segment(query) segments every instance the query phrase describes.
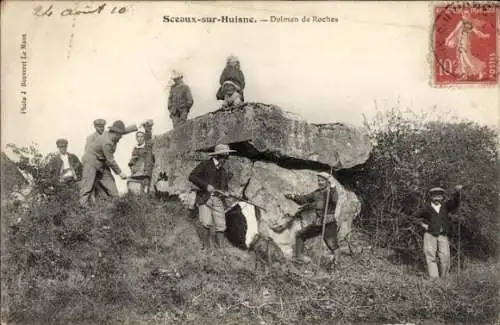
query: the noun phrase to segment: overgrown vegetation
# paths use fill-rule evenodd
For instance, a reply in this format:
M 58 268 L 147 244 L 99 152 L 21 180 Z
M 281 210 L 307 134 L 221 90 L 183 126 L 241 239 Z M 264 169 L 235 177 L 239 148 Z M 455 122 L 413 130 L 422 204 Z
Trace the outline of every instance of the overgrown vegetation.
M 461 205 L 454 217 L 452 244 L 452 254 L 457 261 L 460 242 L 460 255 L 485 259 L 497 256 L 499 243 L 498 212 L 499 187 L 498 182 L 500 167 L 498 153 L 498 135 L 495 129 L 472 122 L 455 121 L 449 122 L 433 119 L 432 112 L 417 114 L 395 109 L 384 114 L 380 114 L 371 122 L 365 123 L 376 145 L 368 161 L 356 171 L 354 179 L 356 190 L 362 199 L 363 207 L 362 215 L 358 220 L 358 226 L 371 236 L 371 240 L 378 246 L 397 249 L 406 254 L 419 254 L 414 258 L 422 258 L 421 250 L 423 230 L 412 216 L 426 202 L 428 189 L 437 186 L 443 187 L 451 194 L 456 184 L 464 185 Z
M 201 321 L 227 324 L 240 319 L 242 324 L 263 321 L 269 323 L 298 324 L 339 319 L 346 321 L 409 321 L 420 319 L 467 321 L 481 322 L 493 319 L 497 313 L 498 304 L 495 267 L 473 267 L 457 281 L 453 279 L 448 283 L 426 281 L 413 269 L 403 273 L 388 260 L 369 250 L 354 259 L 344 257 L 344 269 L 331 275 L 313 265 L 274 264 L 270 269 L 250 253 L 227 247 L 223 253 L 215 252 L 205 255 L 201 254 L 194 223 L 179 202 L 171 201 L 163 208 L 140 198 L 124 197 L 111 204 L 102 204 L 92 210 L 84 211 L 69 201 L 57 212 L 49 201 L 36 205 L 31 213 L 23 214 L 23 220 L 10 230 L 6 254 L 2 254 L 3 315 L 16 324 L 28 324 L 35 321 L 40 324 L 95 324 L 136 323 L 196 324 Z
M 355 172 L 352 180 L 363 201 L 363 214 L 358 220 L 356 240 L 365 249 L 357 256 L 342 256 L 342 268 L 331 274 L 313 264 L 275 263 L 271 266 L 251 253 L 230 247 L 203 255 L 196 231 L 197 223 L 176 199 L 163 203 L 140 197 L 125 196 L 114 201 L 102 202 L 88 211 L 78 207 L 76 189 L 68 187 L 38 198 L 26 206 L 4 206 L 2 212 L 2 320 L 16 324 L 294 324 L 345 322 L 377 322 L 396 323 L 428 321 L 434 324 L 448 322 L 468 324 L 490 324 L 498 318 L 499 306 L 496 262 L 471 259 L 478 256 L 486 258 L 496 256 L 497 241 L 498 157 L 496 134 L 492 129 L 467 122 L 446 123 L 441 121 L 428 122 L 424 117 L 408 118 L 396 110 L 367 125 L 377 143 L 371 158 L 362 169 Z M 449 281 L 429 281 L 421 269 L 421 231 L 410 214 L 424 202 L 427 188 L 439 185 L 451 190 L 455 184 L 464 184 L 464 198 L 456 218 L 461 218 L 461 228 L 454 228 L 453 256 L 457 256 L 459 235 L 463 257 L 469 263 L 462 266 L 460 277 L 454 272 Z M 412 253 L 414 258 L 403 265 L 403 260 L 393 260 L 392 251 Z

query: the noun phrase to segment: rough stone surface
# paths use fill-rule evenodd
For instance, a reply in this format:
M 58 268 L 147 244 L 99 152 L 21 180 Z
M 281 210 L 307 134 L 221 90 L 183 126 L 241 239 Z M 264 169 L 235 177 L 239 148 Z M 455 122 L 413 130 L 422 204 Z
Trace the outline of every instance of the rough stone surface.
M 257 103 L 247 103 L 241 108 L 232 112 L 217 111 L 189 120 L 180 127 L 161 136 L 156 139 L 156 147 L 169 146 L 173 150 L 205 150 L 213 147 L 219 143 L 248 143 L 246 156 L 264 154 L 274 158 L 296 159 L 328 165 L 336 170 L 352 167 L 363 163 L 367 160 L 372 147 L 368 136 L 364 129 L 337 123 L 317 125 L 297 118 L 278 107 Z
M 244 196 L 256 204 L 264 208 L 259 223 L 259 232 L 267 238 L 271 238 L 288 258 L 292 257 L 293 248 L 296 232 L 306 225 L 309 219 L 306 213 L 302 219 L 294 218 L 300 206 L 283 196 L 287 192 L 305 194 L 317 189 L 317 172 L 310 168 L 328 170 L 328 165 L 334 169 L 348 168 L 365 162 L 371 150 L 369 139 L 363 130 L 337 124 L 316 125 L 290 118 L 288 114 L 277 107 L 260 104 L 248 104 L 243 109 L 233 112 L 215 112 L 188 121 L 178 129 L 166 133 L 154 139 L 154 152 L 156 159 L 156 165 L 153 171 L 153 183 L 160 172 L 165 171 L 168 177 L 168 190 L 170 194 L 178 195 L 186 201 L 190 201 L 187 194 L 195 188 L 188 180 L 189 173 L 203 160 L 209 158 L 205 151 L 211 150 L 217 143 L 225 143 L 238 150 L 238 156 L 232 156 L 225 166 L 233 173 L 229 192 L 238 196 Z M 339 201 L 336 211 L 336 216 L 342 238 L 350 233 L 353 219 L 357 216 L 360 210 L 360 203 L 355 194 L 345 189 L 340 183 L 336 182 L 339 193 Z M 313 250 L 318 250 L 322 245 L 314 245 Z

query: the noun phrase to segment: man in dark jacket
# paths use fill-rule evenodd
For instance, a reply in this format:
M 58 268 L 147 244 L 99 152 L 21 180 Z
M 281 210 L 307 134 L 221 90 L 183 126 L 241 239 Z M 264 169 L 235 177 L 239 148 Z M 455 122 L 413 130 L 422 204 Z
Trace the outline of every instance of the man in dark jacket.
M 168 101 L 168 108 L 173 125 L 173 129 L 179 126 L 185 122 L 192 106 L 194 102 L 189 86 L 183 82 L 183 75 L 178 72 L 174 71 L 172 77 L 174 84 L 171 86 Z
M 55 185 L 63 183 L 64 184 L 69 184 L 77 182 L 81 179 L 82 171 L 82 164 L 77 156 L 71 153 L 67 153 L 68 141 L 65 139 L 58 139 L 56 142 L 57 147 L 59 152 L 50 160 L 47 166 L 48 175 L 47 175 L 51 183 Z
M 220 144 L 215 147 L 214 153 L 210 153 L 211 159 L 202 162 L 190 173 L 189 180 L 201 190 L 197 193 L 196 202 L 199 208 L 199 219 L 203 227 L 201 231 L 201 238 L 204 249 L 208 248 L 210 244 L 210 228 L 215 227 L 215 236 L 214 240 L 216 247 L 220 247 L 224 238 L 224 233 L 226 229 L 224 197 L 219 194 L 216 190 L 223 191 L 227 191 L 229 180 L 231 176 L 223 167 L 225 163 L 229 158 L 229 154 L 236 151 L 230 149 L 228 145 Z
M 295 258 L 309 261 L 309 258 L 303 258 L 304 241 L 308 239 L 322 234 L 323 226 L 325 222 L 325 231 L 323 239 L 330 251 L 334 254 L 336 263 L 339 263 L 339 256 L 340 252 L 337 237 L 338 228 L 335 216 L 335 211 L 338 199 L 338 193 L 335 186 L 333 178 L 331 175 L 325 172 L 318 173 L 318 189 L 308 194 L 301 195 L 286 193 L 285 197 L 294 201 L 299 204 L 304 204 L 303 210 L 309 208 L 314 209 L 316 216 L 314 221 L 296 234 L 296 241 L 294 253 Z M 327 209 L 325 217 L 325 204 L 328 204 Z M 329 198 L 327 203 L 327 196 Z
M 439 257 L 442 277 L 448 276 L 450 265 L 450 251 L 448 238 L 451 234 L 451 219 L 448 214 L 456 211 L 459 206 L 462 186 L 458 184 L 455 188 L 455 192 L 450 200 L 444 202 L 444 189 L 438 187 L 430 189 L 429 193 L 430 197 L 430 203 L 426 204 L 421 210 L 416 213 L 415 217 L 422 221 L 421 225 L 426 230 L 423 241 L 423 248 L 430 278 L 439 278 L 439 274 L 437 262 L 437 254 Z

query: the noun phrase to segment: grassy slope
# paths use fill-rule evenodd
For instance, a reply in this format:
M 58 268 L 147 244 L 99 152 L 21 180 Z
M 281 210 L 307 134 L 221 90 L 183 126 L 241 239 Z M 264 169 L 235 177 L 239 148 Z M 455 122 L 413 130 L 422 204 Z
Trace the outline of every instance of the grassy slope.
M 2 241 L 8 240 L 6 250 L 2 250 L 2 317 L 14 323 L 29 324 L 94 324 L 114 323 L 125 324 L 272 324 L 296 324 L 341 321 L 416 322 L 460 321 L 466 323 L 492 323 L 498 313 L 498 287 L 496 279 L 497 270 L 494 264 L 470 264 L 458 281 L 454 277 L 447 283 L 426 281 L 418 271 L 393 264 L 386 258 L 373 251 L 366 250 L 354 259 L 348 256 L 343 256 L 343 269 L 329 274 L 313 265 L 275 264 L 270 267 L 251 254 L 231 247 L 202 256 L 196 232 L 196 224 L 176 200 L 163 207 L 154 206 L 143 200 L 123 198 L 111 205 L 102 205 L 90 211 L 82 211 L 69 201 L 40 206 L 26 216 L 14 235 L 4 227 Z M 157 268 L 161 270 L 156 276 L 150 273 Z M 54 225 L 59 219 L 63 220 L 63 225 Z M 110 225 L 110 230 L 104 229 L 102 225 Z M 5 296 L 6 288 L 11 295 Z

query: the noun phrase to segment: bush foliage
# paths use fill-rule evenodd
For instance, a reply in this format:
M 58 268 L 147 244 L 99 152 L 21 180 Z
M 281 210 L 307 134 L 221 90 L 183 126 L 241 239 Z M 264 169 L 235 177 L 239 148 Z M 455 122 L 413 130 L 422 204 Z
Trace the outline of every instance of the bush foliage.
M 461 253 L 474 257 L 489 257 L 497 255 L 498 242 L 498 181 L 499 175 L 498 134 L 493 128 L 472 122 L 432 120 L 424 114 L 409 115 L 395 109 L 384 114 L 379 114 L 371 123 L 365 123 L 376 145 L 368 161 L 357 171 L 355 179 L 355 187 L 363 202 L 363 213 L 357 224 L 370 235 L 377 245 L 420 253 L 421 247 L 422 230 L 412 215 L 426 202 L 428 189 L 437 186 L 443 187 L 451 195 L 456 184 L 463 184 L 461 205 L 454 217 L 452 245 L 454 252 L 458 250 L 459 238 Z

